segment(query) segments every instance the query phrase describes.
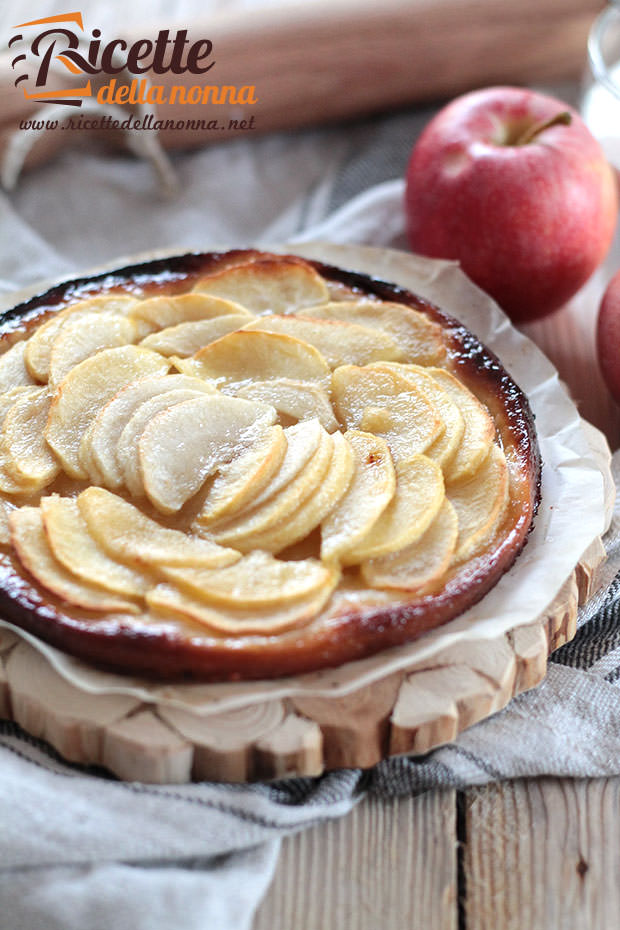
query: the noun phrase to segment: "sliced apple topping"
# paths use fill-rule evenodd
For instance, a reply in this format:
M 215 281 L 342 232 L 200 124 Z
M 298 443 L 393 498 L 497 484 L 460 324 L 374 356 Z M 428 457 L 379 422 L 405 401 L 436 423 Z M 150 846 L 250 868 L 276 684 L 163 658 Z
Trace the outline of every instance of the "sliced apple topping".
M 441 469 L 435 462 L 423 455 L 416 455 L 405 461 L 396 463 L 396 485 L 394 494 L 390 502 L 360 541 L 346 552 L 344 559 L 345 564 L 353 564 L 387 555 L 402 549 L 418 540 L 428 528 L 437 514 L 444 499 L 444 484 Z
M 312 494 L 299 506 L 291 514 L 286 521 L 253 537 L 253 544 L 256 548 L 276 554 L 302 540 L 310 534 L 336 506 L 347 490 L 352 479 L 354 468 L 353 454 L 349 445 L 341 433 L 334 433 L 333 438 L 333 451 L 326 475 L 316 492 Z
M 160 584 L 147 593 L 146 602 L 156 618 L 164 620 L 171 617 L 177 620 L 197 624 L 215 636 L 273 635 L 304 626 L 314 620 L 327 603 L 338 581 L 338 577 L 334 575 L 333 586 L 327 586 L 317 594 L 277 607 L 247 610 L 211 606 L 171 585 Z
M 136 507 L 115 494 L 101 488 L 91 487 L 81 493 L 77 499 L 79 510 L 95 542 L 113 559 L 135 568 L 171 566 L 211 569 L 220 568 L 236 563 L 240 558 L 240 554 L 234 550 L 221 547 L 207 540 L 187 535 L 183 532 L 165 527 L 145 515 Z
M 242 330 L 227 335 L 202 349 L 195 355 L 192 373 L 212 379 L 219 385 L 242 385 L 252 382 L 283 378 L 328 384 L 330 372 L 328 365 L 317 349 L 300 340 L 285 334 Z
M 234 512 L 238 512 L 251 504 L 267 485 L 281 466 L 287 451 L 287 438 L 281 426 L 277 425 L 269 428 L 248 449 L 220 468 L 217 475 L 210 487 L 202 508 L 196 519 L 197 524 L 206 524 Z
M 430 586 L 443 577 L 451 562 L 456 546 L 458 531 L 458 520 L 455 509 L 445 498 L 438 513 L 426 531 L 417 541 L 402 549 L 381 557 L 362 563 L 360 567 L 362 576 L 367 583 L 373 587 L 414 591 Z
M 279 259 L 259 261 L 230 268 L 203 278 L 196 285 L 194 290 L 238 303 L 256 314 L 269 313 L 285 313 L 325 303 L 329 300 L 329 292 L 323 279 L 309 264 L 298 260 Z
M 226 335 L 239 329 L 247 323 L 249 314 L 225 314 L 209 319 L 181 323 L 151 334 L 142 340 L 141 344 L 166 356 L 177 356 L 182 358 L 192 356 L 202 348 Z
M 85 431 L 99 411 L 123 386 L 141 377 L 156 373 L 164 374 L 170 366 L 161 356 L 147 349 L 131 345 L 104 350 L 80 363 L 61 382 L 52 401 L 45 437 L 70 477 L 86 479 L 87 475 L 79 460 L 80 444 Z
M 130 311 L 133 305 L 137 303 L 136 299 L 126 295 L 114 295 L 110 294 L 91 298 L 73 304 L 58 311 L 39 327 L 27 341 L 25 351 L 25 363 L 32 377 L 43 382 L 48 381 L 52 348 L 61 330 L 71 317 L 86 313 L 115 314 L 124 315 Z
M 58 384 L 77 364 L 104 349 L 133 343 L 141 337 L 141 332 L 133 320 L 118 315 L 89 313 L 74 314 L 66 320 L 55 337 L 51 348 L 49 366 L 49 384 Z
M 445 356 L 445 348 L 441 327 L 430 320 L 422 313 L 402 304 L 369 300 L 330 302 L 323 306 L 304 311 L 304 315 L 330 320 L 337 320 L 351 322 L 382 331 L 392 337 L 400 350 L 410 361 L 425 365 L 438 364 Z
M 67 603 L 90 610 L 101 612 L 114 612 L 138 613 L 139 609 L 135 603 L 121 598 L 99 586 L 86 582 L 64 567 L 55 557 L 50 547 L 44 527 L 41 511 L 38 507 L 23 507 L 12 511 L 9 517 L 12 544 L 21 562 L 39 584 Z
M 144 496 L 144 489 L 139 454 L 139 441 L 148 423 L 158 414 L 181 402 L 195 398 L 210 391 L 203 392 L 194 388 L 174 387 L 170 390 L 163 390 L 141 403 L 137 408 L 123 428 L 116 449 L 116 459 L 122 475 L 122 481 L 134 497 Z
M 426 396 L 435 404 L 445 428 L 443 434 L 430 445 L 425 451 L 425 455 L 433 459 L 443 468 L 455 457 L 461 443 L 465 429 L 464 419 L 459 409 L 445 389 L 422 366 L 387 362 L 379 362 L 376 367 L 389 367 L 396 371 L 413 384 L 416 389 Z
M 324 431 L 318 420 L 309 420 L 284 429 L 287 444 L 285 456 L 279 469 L 261 491 L 252 496 L 250 507 L 255 508 L 266 501 L 273 499 L 280 491 L 288 486 L 306 467 L 324 441 Z
M 509 472 L 504 454 L 498 446 L 493 445 L 486 459 L 471 479 L 448 488 L 447 496 L 454 508 L 458 518 L 458 537 L 454 559 L 459 562 L 472 557 L 485 545 L 494 533 L 504 513 L 508 502 L 509 488 Z
M 267 315 L 259 318 L 246 325 L 244 329 L 254 331 L 258 330 L 289 335 L 315 347 L 321 354 L 332 369 L 347 364 L 362 366 L 374 361 L 383 360 L 401 360 L 405 357 L 393 338 L 387 333 L 351 322 L 307 318 L 300 315 Z
M 153 330 L 161 330 L 190 322 L 211 320 L 226 315 L 243 315 L 247 321 L 254 315 L 245 308 L 234 302 L 198 293 L 177 295 L 160 295 L 136 302 L 130 310 L 130 317 L 144 321 Z
M 80 463 L 92 480 L 113 489 L 121 487 L 124 479 L 119 462 L 118 446 L 124 429 L 138 410 L 150 399 L 174 391 L 184 391 L 183 400 L 200 393 L 214 392 L 214 388 L 201 379 L 177 375 L 158 374 L 136 380 L 126 385 L 99 411 L 82 437 L 79 452 Z M 130 447 L 135 450 L 138 438 L 148 418 L 148 416 L 128 441 Z M 163 401 L 163 406 L 169 405 Z M 153 410 L 149 415 L 155 415 Z
M 159 413 L 148 422 L 138 444 L 140 470 L 146 494 L 154 505 L 164 513 L 171 513 L 180 509 L 200 488 L 208 476 L 216 471 L 219 466 L 232 459 L 238 449 L 251 444 L 277 418 L 275 409 L 267 405 L 217 394 L 204 394 L 177 404 Z
M 124 564 L 108 556 L 91 535 L 75 499 L 52 495 L 41 499 L 40 506 L 47 538 L 54 557 L 70 572 L 92 585 L 99 586 L 107 591 L 133 599 L 140 599 L 153 583 L 151 576 L 142 571 Z
M 386 440 L 394 458 L 400 460 L 426 451 L 445 432 L 445 426 L 434 403 L 394 369 L 375 366 L 360 367 L 354 366 L 343 366 L 335 370 L 332 377 L 332 388 L 336 412 L 340 420 L 349 428 L 358 428 L 365 432 L 372 433 Z
M 44 431 L 48 419 L 51 402 L 50 392 L 44 388 L 19 393 L 15 399 L 4 419 L 2 429 L 2 461 L 7 473 L 19 484 L 23 484 L 33 491 L 40 490 L 53 481 L 60 471 L 60 466 L 45 440 Z
M 25 363 L 25 350 L 27 343 L 23 341 L 16 343 L 4 352 L 0 357 L 0 394 L 19 386 L 33 385 L 35 382 Z
M 0 357 L 0 545 L 12 547 L 23 568 L 42 589 L 79 612 L 140 614 L 138 619 L 208 641 L 239 636 L 275 636 L 317 621 L 346 571 L 343 590 L 354 591 L 362 609 L 432 597 L 452 577 L 460 581 L 470 570 L 466 561 L 480 556 L 506 526 L 511 476 L 490 412 L 468 387 L 467 372 L 460 378 L 457 353 L 448 359 L 442 326 L 419 309 L 369 296 L 343 283 L 329 283 L 305 260 L 239 250 L 196 283 L 193 292 L 137 298 L 129 294 L 104 294 L 64 307 Z M 171 285 L 188 288 L 195 277 Z
M 321 559 L 332 561 L 341 559 L 362 541 L 387 507 L 394 496 L 396 485 L 395 471 L 389 448 L 385 441 L 374 435 L 351 429 L 344 435 L 353 452 L 354 470 L 347 490 L 322 523 Z
M 444 472 L 446 483 L 465 481 L 472 477 L 488 454 L 495 435 L 495 426 L 491 417 L 487 410 L 467 387 L 448 371 L 438 368 L 430 368 L 426 370 L 448 394 L 460 410 L 464 423 L 464 431 L 462 440 L 454 456 L 446 465 Z
M 244 556 L 232 566 L 216 569 L 188 568 L 162 568 L 163 573 L 168 580 L 206 604 L 244 610 L 259 610 L 286 604 L 316 595 L 330 583 L 333 571 L 318 560 L 310 559 L 299 561 L 281 561 L 264 552 L 256 551 Z
M 277 493 L 268 494 L 269 486 L 261 493 L 264 500 L 255 502 L 255 507 L 226 522 L 210 527 L 210 533 L 218 543 L 231 546 L 244 552 L 257 548 L 256 541 L 264 533 L 286 523 L 295 510 L 317 491 L 326 477 L 333 450 L 334 441 L 331 435 L 321 429 L 320 441 L 316 451 L 294 478 L 283 486 Z
M 11 540 L 9 520 L 17 505 L 13 501 L 6 497 L 0 496 L 0 545 L 7 546 L 11 545 Z
M 338 429 L 338 422 L 335 417 L 326 390 L 316 383 L 299 381 L 288 378 L 280 378 L 267 381 L 257 381 L 234 390 L 237 396 L 270 404 L 275 408 L 281 420 L 299 422 L 305 420 L 316 418 L 328 432 L 333 433 Z

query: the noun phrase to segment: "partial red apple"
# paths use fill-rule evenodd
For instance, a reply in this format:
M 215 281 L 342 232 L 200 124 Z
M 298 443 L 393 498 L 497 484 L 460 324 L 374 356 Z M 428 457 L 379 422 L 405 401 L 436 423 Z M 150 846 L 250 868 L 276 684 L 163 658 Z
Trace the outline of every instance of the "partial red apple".
M 549 314 L 567 301 L 585 282 L 602 261 L 611 243 L 617 216 L 616 179 L 599 145 L 575 110 L 552 97 L 521 88 L 495 87 L 464 95 L 446 106 L 426 127 L 413 150 L 407 171 L 406 206 L 409 240 L 414 251 L 436 258 L 457 259 L 473 281 L 492 296 L 515 321 L 526 321 Z
M 602 298 L 599 310 L 596 335 L 598 359 L 602 375 L 614 399 L 620 404 L 620 271 L 610 281 Z

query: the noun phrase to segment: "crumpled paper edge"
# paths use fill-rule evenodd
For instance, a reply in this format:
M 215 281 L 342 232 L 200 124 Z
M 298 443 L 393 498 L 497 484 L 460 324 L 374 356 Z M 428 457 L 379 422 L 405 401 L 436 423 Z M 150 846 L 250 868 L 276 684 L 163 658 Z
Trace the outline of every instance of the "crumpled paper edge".
M 11 629 L 45 655 L 57 671 L 73 685 L 92 693 L 129 694 L 143 701 L 179 707 L 200 714 L 219 713 L 256 702 L 296 696 L 339 697 L 397 671 L 422 664 L 447 647 L 497 637 L 516 627 L 534 622 L 550 604 L 586 549 L 607 528 L 610 495 L 609 450 L 600 432 L 596 438 L 597 450 L 592 447 L 593 428 L 582 420 L 552 364 L 532 342 L 513 327 L 507 317 L 490 298 L 471 283 L 455 262 L 433 260 L 391 249 L 313 242 L 284 246 L 262 245 L 273 251 L 290 252 L 382 278 L 416 292 L 458 318 L 494 352 L 530 400 L 534 412 L 543 462 L 542 502 L 528 543 L 516 562 L 481 602 L 454 620 L 410 644 L 386 650 L 377 655 L 336 668 L 272 681 L 169 685 L 101 671 L 59 651 L 2 619 L 0 625 Z M 116 261 L 113 266 L 156 257 L 150 253 Z M 157 250 L 157 257 L 181 252 Z

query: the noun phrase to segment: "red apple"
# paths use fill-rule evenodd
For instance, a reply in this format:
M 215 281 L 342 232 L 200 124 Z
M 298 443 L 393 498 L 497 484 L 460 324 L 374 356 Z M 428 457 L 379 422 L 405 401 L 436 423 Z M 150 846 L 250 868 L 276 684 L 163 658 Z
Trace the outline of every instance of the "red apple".
M 602 375 L 611 393 L 616 401 L 620 404 L 620 270 L 610 281 L 602 298 L 599 310 L 596 335 L 598 359 Z
M 432 257 L 458 259 L 468 276 L 495 299 L 514 320 L 523 321 L 544 316 L 561 306 L 579 289 L 605 257 L 616 225 L 617 199 L 615 177 L 598 144 L 576 112 L 558 100 L 527 89 L 498 87 L 469 93 L 451 102 L 428 124 L 413 150 L 407 171 L 406 208 L 409 239 L 413 250 Z

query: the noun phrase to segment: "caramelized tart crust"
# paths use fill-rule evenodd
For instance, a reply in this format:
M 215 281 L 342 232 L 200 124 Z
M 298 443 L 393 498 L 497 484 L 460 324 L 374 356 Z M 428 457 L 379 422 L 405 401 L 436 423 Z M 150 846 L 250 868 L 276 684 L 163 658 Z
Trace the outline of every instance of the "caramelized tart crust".
M 529 402 L 492 352 L 447 313 L 396 285 L 317 262 L 249 250 L 175 256 L 64 283 L 9 310 L 0 319 L 4 350 L 32 338 L 42 325 L 84 302 L 83 313 L 113 316 L 116 335 L 74 363 L 58 340 L 50 362 L 44 351 L 26 351 L 26 374 L 16 375 L 22 398 L 36 398 L 46 441 L 36 466 L 15 478 L 17 448 L 5 439 L 11 423 L 4 419 L 1 476 L 5 542 L 0 549 L 0 608 L 4 618 L 60 649 L 105 669 L 169 680 L 217 681 L 272 678 L 340 665 L 410 641 L 457 616 L 481 599 L 513 564 L 526 542 L 539 501 L 541 462 Z M 72 381 L 100 351 L 137 366 L 129 382 L 149 378 L 153 415 L 139 427 L 138 494 L 102 475 L 91 446 L 68 447 L 62 417 Z M 99 551 L 121 567 L 98 579 L 74 562 L 77 519 L 80 532 L 92 532 Z M 113 538 L 97 520 L 98 506 L 108 507 L 108 494 L 123 502 L 122 521 L 138 509 L 145 530 Z M 200 422 L 216 438 L 232 416 L 238 444 L 222 454 L 224 438 L 201 450 L 192 475 L 193 450 L 183 447 L 184 435 Z M 311 457 L 316 477 L 282 477 L 286 462 L 316 440 Z M 145 301 L 199 294 L 204 313 L 193 296 L 182 314 Z M 156 378 L 175 376 L 175 404 L 158 403 Z M 89 609 L 91 590 L 127 604 L 127 609 Z M 415 312 L 419 334 L 409 335 L 398 326 L 403 307 Z M 63 574 L 49 583 L 37 547 Z M 280 380 L 256 378 L 265 357 Z M 255 485 L 244 484 L 244 462 L 244 453 Z M 121 376 L 107 401 L 114 400 L 123 388 Z M 181 533 L 192 542 L 186 562 Z M 300 378 L 286 378 L 288 359 Z M 165 559 L 176 538 L 178 558 Z M 178 456 L 165 459 L 178 436 Z M 81 378 L 97 394 L 99 381 Z M 481 500 L 495 501 L 480 517 Z M 82 584 L 83 599 L 70 593 Z M 158 527 L 177 535 L 160 537 Z

